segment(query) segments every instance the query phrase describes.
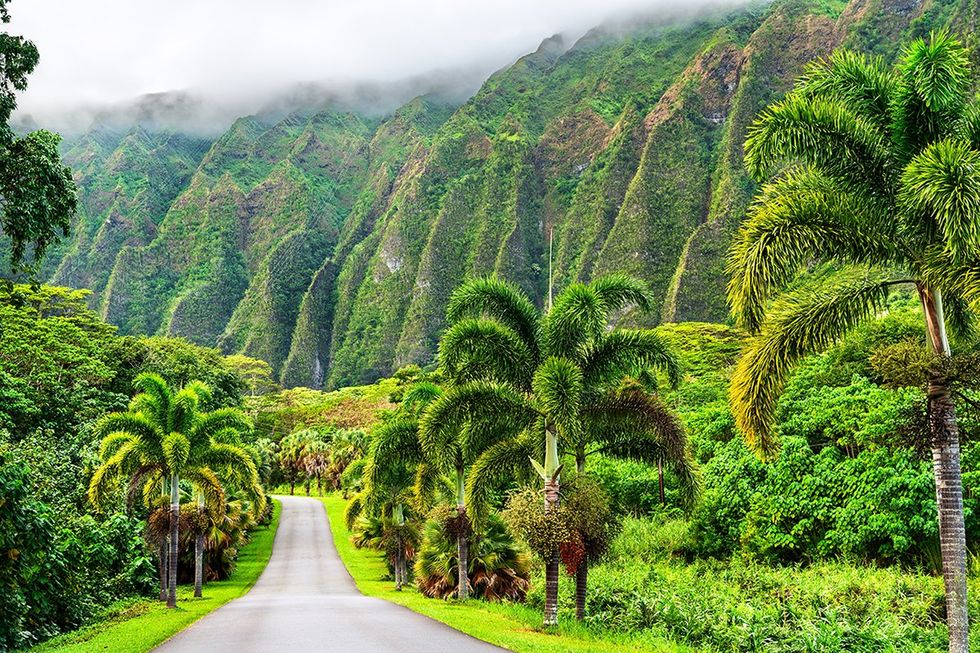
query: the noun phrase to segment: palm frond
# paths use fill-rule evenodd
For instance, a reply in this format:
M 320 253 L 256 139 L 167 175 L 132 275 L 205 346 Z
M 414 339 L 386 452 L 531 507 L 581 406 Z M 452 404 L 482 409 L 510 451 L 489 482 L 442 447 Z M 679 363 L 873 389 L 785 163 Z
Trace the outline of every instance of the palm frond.
M 588 285 L 597 296 L 607 316 L 619 310 L 634 306 L 644 313 L 649 311 L 652 303 L 649 285 L 644 281 L 626 274 L 618 273 L 601 276 L 592 280 Z
M 579 433 L 579 414 L 582 403 L 583 377 L 581 369 L 571 361 L 565 358 L 551 357 L 539 366 L 534 375 L 533 384 L 536 404 L 547 417 L 548 421 L 558 427 L 560 436 L 575 439 Z
M 477 524 L 481 523 L 490 512 L 497 487 L 502 483 L 512 479 L 529 480 L 532 469 L 529 463 L 529 458 L 539 459 L 543 456 L 542 448 L 543 439 L 534 435 L 530 429 L 489 447 L 474 461 L 469 470 L 466 482 L 467 508 L 470 518 Z
M 220 408 L 200 416 L 190 431 L 190 439 L 194 442 L 204 442 L 217 437 L 219 433 L 230 431 L 240 437 L 249 434 L 252 429 L 252 421 L 242 412 L 236 408 Z
M 375 429 L 370 443 L 369 454 L 372 461 L 382 461 L 383 464 L 371 464 L 365 471 L 365 476 L 368 483 L 374 486 L 380 486 L 384 483 L 382 477 L 395 465 L 412 466 L 422 463 L 423 455 L 419 437 L 419 427 L 418 420 L 412 417 L 400 417 L 382 424 Z
M 87 494 L 90 503 L 97 509 L 101 510 L 105 505 L 107 496 L 110 490 L 117 485 L 121 477 L 125 475 L 126 469 L 130 467 L 137 468 L 138 453 L 134 442 L 130 441 L 119 447 L 112 456 L 97 467 L 90 481 Z
M 466 317 L 489 317 L 497 320 L 509 327 L 522 338 L 530 351 L 537 357 L 539 349 L 539 314 L 534 305 L 516 285 L 494 278 L 487 278 L 468 281 L 456 289 L 451 296 L 447 310 L 447 322 L 451 325 Z
M 869 121 L 852 113 L 841 101 L 805 98 L 791 94 L 781 101 L 766 108 L 749 130 L 745 144 L 745 164 L 751 175 L 758 181 L 764 181 L 782 164 L 795 163 L 816 167 L 827 176 L 874 191 L 886 186 L 893 175 L 891 160 L 885 137 L 877 127 Z
M 956 131 L 957 120 L 970 91 L 972 80 L 969 52 L 954 38 L 945 32 L 933 33 L 928 40 L 918 39 L 909 44 L 904 50 L 899 67 L 899 79 L 893 99 L 893 128 L 905 156 L 913 156 L 930 142 Z
M 96 437 L 104 439 L 115 433 L 129 434 L 149 443 L 158 445 L 163 440 L 163 435 L 156 424 L 144 414 L 124 413 L 109 413 L 97 421 L 94 427 L 93 432 Z
M 681 377 L 680 361 L 670 344 L 652 329 L 616 329 L 599 337 L 584 350 L 581 366 L 584 382 L 588 385 L 617 382 L 625 376 L 638 376 L 652 368 L 666 373 L 673 387 L 677 386 Z
M 175 394 L 171 403 L 171 408 L 169 424 L 169 430 L 187 434 L 191 433 L 200 403 L 200 397 L 194 389 L 185 387 Z
M 225 490 L 217 476 L 210 468 L 202 467 L 185 472 L 185 478 L 193 484 L 204 500 L 204 505 L 208 513 L 216 520 L 223 518 L 225 511 Z
M 545 350 L 549 355 L 566 356 L 574 356 L 586 344 L 600 334 L 607 325 L 607 317 L 604 304 L 596 291 L 586 284 L 576 283 L 568 286 L 557 296 L 551 309 L 543 320 L 542 328 Z
M 511 328 L 495 320 L 483 318 L 471 318 L 458 321 L 446 330 L 439 344 L 439 360 L 451 378 L 458 382 L 464 383 L 478 379 L 510 382 L 524 386 L 528 385 L 535 361 L 536 354 L 529 349 L 525 341 Z
M 425 381 L 413 384 L 405 393 L 402 400 L 402 407 L 411 413 L 416 416 L 432 402 L 442 394 L 442 388 L 434 383 Z
M 976 151 L 965 141 L 947 139 L 930 144 L 907 165 L 901 179 L 900 199 L 907 214 L 906 221 L 923 231 L 927 243 L 932 240 L 933 230 L 941 236 L 947 254 L 954 263 L 962 263 L 980 252 L 980 151 Z
M 162 450 L 167 467 L 170 472 L 181 471 L 188 459 L 190 452 L 190 444 L 187 438 L 183 434 L 176 432 L 172 432 L 163 439 L 162 446 Z
M 887 214 L 865 196 L 851 193 L 813 168 L 804 168 L 791 171 L 764 187 L 739 230 L 729 255 L 728 269 L 730 280 L 728 291 L 729 303 L 739 324 L 750 331 L 758 330 L 771 295 L 783 289 L 804 266 L 816 261 L 835 261 L 848 263 L 883 264 L 897 257 L 893 222 Z
M 777 399 L 786 378 L 797 361 L 830 345 L 859 323 L 876 314 L 882 307 L 891 286 L 886 276 L 860 268 L 851 268 L 825 278 L 818 277 L 809 283 L 781 297 L 772 307 L 758 334 L 748 342 L 737 364 L 730 388 L 730 398 L 737 425 L 742 431 L 750 448 L 762 457 L 770 457 L 778 451 L 779 443 L 770 426 Z
M 827 58 L 814 61 L 807 66 L 803 76 L 793 91 L 804 98 L 819 98 L 841 102 L 856 114 L 866 119 L 886 133 L 891 123 L 891 100 L 896 84 L 895 76 L 888 68 L 881 57 L 844 50 L 839 50 Z
M 422 416 L 419 427 L 419 438 L 425 457 L 443 470 L 451 471 L 464 464 L 464 453 L 461 448 L 462 440 L 458 436 L 471 421 L 496 424 L 503 431 L 519 431 L 535 418 L 536 414 L 525 397 L 506 384 L 496 382 L 476 381 L 451 388 L 429 406 Z
M 153 404 L 158 412 L 155 416 L 158 423 L 165 427 L 166 421 L 170 412 L 172 395 L 170 388 L 166 381 L 158 374 L 145 372 L 136 376 L 132 383 L 133 388 L 141 391 L 151 396 Z

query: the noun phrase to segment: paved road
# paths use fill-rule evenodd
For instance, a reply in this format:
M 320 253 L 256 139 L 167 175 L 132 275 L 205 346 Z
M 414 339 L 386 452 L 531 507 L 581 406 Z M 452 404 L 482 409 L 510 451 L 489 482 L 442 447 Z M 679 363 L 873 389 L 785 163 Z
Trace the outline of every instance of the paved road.
M 485 653 L 503 650 L 472 638 L 442 624 L 397 605 L 360 594 L 339 558 L 332 539 L 323 505 L 317 499 L 301 497 L 279 497 L 282 502 L 282 513 L 270 562 L 256 584 L 248 594 L 221 607 L 155 649 L 159 653 L 193 652 L 222 653 L 309 652 L 420 653 Z

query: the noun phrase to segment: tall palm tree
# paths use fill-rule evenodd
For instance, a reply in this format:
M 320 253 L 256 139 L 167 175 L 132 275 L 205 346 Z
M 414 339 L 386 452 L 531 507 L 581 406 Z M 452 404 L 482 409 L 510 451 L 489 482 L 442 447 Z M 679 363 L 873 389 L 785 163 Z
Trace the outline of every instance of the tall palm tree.
M 632 389 L 622 387 L 624 380 L 658 368 L 676 380 L 679 365 L 664 341 L 651 330 L 610 328 L 611 316 L 633 306 L 645 311 L 649 305 L 648 290 L 642 282 L 624 275 L 610 275 L 586 284 L 573 284 L 561 292 L 550 309 L 541 313 L 518 288 L 497 279 L 474 280 L 461 286 L 451 297 L 447 315 L 449 326 L 440 344 L 440 363 L 457 383 L 431 405 L 420 423 L 423 437 L 442 443 L 458 433 L 483 452 L 472 465 L 467 480 L 472 512 L 478 518 L 486 512 L 494 479 L 526 468 L 528 457 L 543 483 L 546 510 L 555 509 L 559 500 L 561 466 L 558 446 L 570 453 L 582 453 L 583 464 L 589 442 L 624 452 L 670 451 L 669 458 L 681 478 L 696 479 L 694 464 L 675 420 L 658 401 L 640 400 Z M 557 623 L 558 548 L 546 560 L 545 625 Z
M 126 412 L 108 414 L 97 423 L 96 432 L 101 438 L 100 455 L 102 462 L 93 475 L 88 492 L 89 498 L 95 506 L 104 505 L 109 491 L 121 481 L 128 483 L 131 494 L 142 488 L 144 495 L 152 495 L 163 483 L 170 495 L 169 523 L 168 586 L 167 607 L 176 607 L 176 591 L 180 505 L 179 483 L 183 477 L 213 500 L 224 492 L 213 470 L 239 470 L 251 466 L 249 477 L 257 483 L 257 473 L 249 456 L 238 447 L 221 442 L 237 418 L 222 410 L 202 414 L 197 408 L 210 395 L 207 387 L 199 382 L 193 382 L 175 392 L 159 375 L 143 373 L 136 377 L 132 385 L 142 391 L 131 402 Z
M 973 79 L 968 51 L 945 33 L 909 44 L 896 67 L 888 69 L 881 60 L 843 51 L 813 63 L 786 98 L 766 109 L 751 128 L 745 146 L 746 167 L 759 182 L 766 181 L 731 250 L 729 300 L 739 324 L 753 334 L 737 366 L 730 393 L 735 418 L 748 443 L 762 458 L 775 455 L 780 445 L 770 426 L 774 407 L 787 376 L 798 359 L 821 350 L 882 310 L 888 295 L 900 287 L 914 289 L 921 302 L 928 346 L 939 361 L 951 355 L 947 327 L 954 334 L 969 331 L 980 296 L 980 108 L 972 98 Z M 926 385 L 951 652 L 966 653 L 968 645 L 966 557 L 957 415 L 941 365 L 936 364 L 924 380 Z
M 420 442 L 418 415 L 433 400 L 443 392 L 436 384 L 425 382 L 415 385 L 406 393 L 397 412 L 374 431 L 369 446 L 369 462 L 365 470 L 366 487 L 360 500 L 367 508 L 390 502 L 394 526 L 398 528 L 405 525 L 405 504 L 412 504 L 415 513 L 422 514 L 428 508 L 437 483 L 437 472 L 427 459 Z M 407 561 L 400 542 L 396 542 L 399 546 L 399 553 L 395 562 L 396 589 L 401 589 L 401 584 L 407 580 Z M 360 506 L 353 504 L 355 513 Z

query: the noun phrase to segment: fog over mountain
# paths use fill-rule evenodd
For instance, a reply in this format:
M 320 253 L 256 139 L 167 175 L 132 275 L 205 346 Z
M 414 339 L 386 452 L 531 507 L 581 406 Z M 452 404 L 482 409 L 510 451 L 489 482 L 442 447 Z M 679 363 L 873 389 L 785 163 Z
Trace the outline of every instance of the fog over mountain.
M 26 35 L 38 45 L 42 60 L 21 100 L 17 119 L 24 128 L 39 125 L 70 132 L 86 129 L 95 118 L 160 121 L 206 132 L 219 132 L 236 117 L 302 101 L 332 100 L 384 112 L 423 92 L 466 97 L 493 71 L 505 66 L 552 34 L 565 33 L 569 44 L 595 25 L 623 23 L 721 6 L 746 4 L 745 0 L 481 0 L 424 0 L 408 3 L 389 0 L 345 1 L 286 0 L 274 3 L 251 0 L 176 0 L 166 3 L 98 0 L 82 3 L 69 0 L 21 0 L 12 4 L 11 33 Z

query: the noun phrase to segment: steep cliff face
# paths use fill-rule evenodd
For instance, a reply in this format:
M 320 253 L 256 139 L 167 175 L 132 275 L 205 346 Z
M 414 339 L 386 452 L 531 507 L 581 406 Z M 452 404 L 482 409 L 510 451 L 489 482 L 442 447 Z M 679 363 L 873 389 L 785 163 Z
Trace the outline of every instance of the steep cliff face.
M 324 109 L 295 113 L 275 122 L 243 117 L 216 140 L 136 129 L 123 134 L 95 130 L 70 144 L 65 155 L 78 177 L 83 199 L 72 240 L 53 253 L 45 270 L 55 282 L 90 287 L 103 314 L 126 332 L 169 333 L 269 360 L 287 385 L 337 386 L 373 380 L 406 364 L 432 362 L 451 289 L 470 276 L 496 274 L 517 282 L 540 304 L 547 295 L 549 256 L 556 288 L 612 271 L 627 271 L 649 281 L 658 305 L 643 321 L 727 320 L 725 253 L 755 189 L 742 167 L 742 146 L 748 126 L 760 109 L 786 91 L 807 62 L 842 45 L 894 57 L 903 40 L 942 27 L 968 31 L 977 27 L 977 0 L 778 0 L 769 5 L 692 19 L 655 21 L 626 29 L 597 28 L 574 44 L 556 36 L 492 77 L 461 107 L 420 97 L 383 119 Z

